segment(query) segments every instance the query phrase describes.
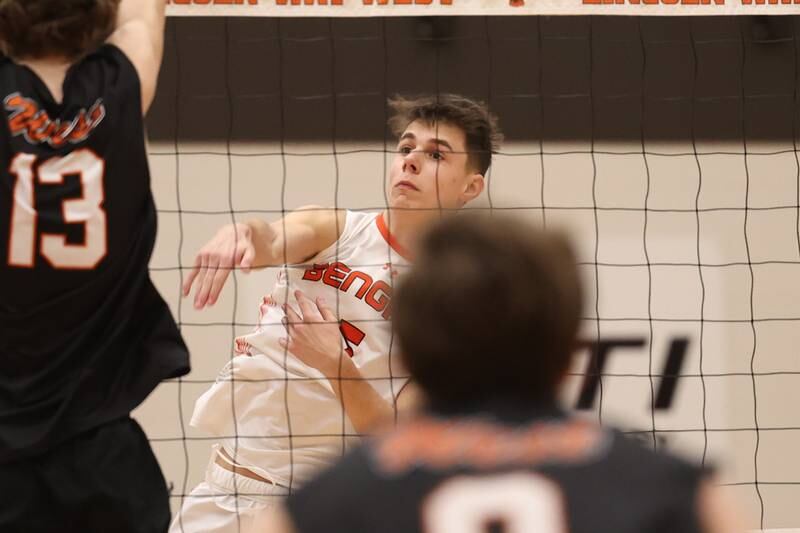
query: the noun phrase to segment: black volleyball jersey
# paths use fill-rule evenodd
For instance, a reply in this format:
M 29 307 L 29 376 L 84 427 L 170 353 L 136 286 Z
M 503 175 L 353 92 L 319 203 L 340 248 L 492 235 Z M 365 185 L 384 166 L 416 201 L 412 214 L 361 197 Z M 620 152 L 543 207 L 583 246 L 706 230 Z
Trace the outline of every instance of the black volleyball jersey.
M 695 503 L 702 470 L 677 459 L 651 452 L 618 432 L 607 430 L 593 423 L 558 415 L 519 422 L 501 422 L 495 417 L 470 417 L 444 418 L 427 416 L 403 425 L 391 434 L 372 439 L 287 499 L 288 512 L 299 533 L 452 533 L 505 533 L 526 532 L 549 533 L 696 533 L 700 531 Z
M 42 80 L 30 69 L 0 55 L 0 269 L 0 462 L 41 451 L 77 433 L 131 412 L 161 380 L 188 373 L 188 353 L 168 307 L 149 280 L 148 265 L 156 235 L 156 214 L 150 187 L 138 75 L 129 59 L 116 46 L 106 45 L 71 67 L 63 84 L 63 101 L 57 103 Z

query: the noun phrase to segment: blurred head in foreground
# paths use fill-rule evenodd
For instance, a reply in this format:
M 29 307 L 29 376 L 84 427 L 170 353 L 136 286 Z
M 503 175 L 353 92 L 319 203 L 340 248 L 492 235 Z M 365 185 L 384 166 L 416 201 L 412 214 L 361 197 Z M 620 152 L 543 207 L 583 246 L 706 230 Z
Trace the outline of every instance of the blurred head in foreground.
M 401 283 L 393 302 L 393 319 L 408 370 L 432 406 L 443 408 L 456 407 L 467 410 L 488 401 L 504 400 L 524 405 L 554 403 L 559 385 L 570 364 L 576 341 L 582 298 L 576 261 L 568 240 L 561 233 L 545 232 L 511 217 L 463 215 L 444 219 L 423 239 L 414 267 Z

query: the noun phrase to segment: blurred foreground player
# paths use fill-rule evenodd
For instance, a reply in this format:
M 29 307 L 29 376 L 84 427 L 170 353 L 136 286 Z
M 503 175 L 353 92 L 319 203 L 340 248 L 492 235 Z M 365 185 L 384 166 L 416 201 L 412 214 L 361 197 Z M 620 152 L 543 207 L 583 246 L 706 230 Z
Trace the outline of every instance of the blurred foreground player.
M 669 456 L 655 454 L 617 432 L 569 416 L 557 407 L 557 394 L 573 357 L 582 296 L 572 250 L 561 236 L 541 232 L 517 221 L 467 217 L 449 217 L 423 239 L 415 263 L 395 294 L 393 318 L 406 365 L 428 400 L 424 414 L 371 441 L 287 499 L 286 511 L 263 515 L 258 532 L 435 533 L 515 533 L 596 532 L 637 533 L 730 532 L 736 530 L 702 470 Z
M 0 0 L 0 121 L 0 470 L 0 532 L 162 532 L 168 528 L 169 511 L 167 486 L 144 433 L 128 415 L 162 380 L 188 372 L 188 355 L 170 311 L 150 281 L 147 268 L 156 233 L 156 215 L 151 193 L 142 119 L 153 98 L 162 55 L 165 0 Z

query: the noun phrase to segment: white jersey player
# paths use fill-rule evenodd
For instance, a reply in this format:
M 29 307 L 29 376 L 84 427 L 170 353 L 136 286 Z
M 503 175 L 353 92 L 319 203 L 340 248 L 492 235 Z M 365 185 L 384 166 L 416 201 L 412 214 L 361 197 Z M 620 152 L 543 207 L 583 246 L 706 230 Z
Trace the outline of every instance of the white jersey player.
M 399 137 L 398 149 L 389 174 L 388 210 L 375 214 L 310 207 L 301 209 L 270 225 L 258 220 L 225 227 L 199 252 L 194 270 L 183 287 L 186 295 L 196 285 L 195 308 L 214 304 L 230 271 L 285 264 L 274 288 L 261 302 L 259 326 L 252 333 L 236 339 L 236 357 L 224 367 L 215 384 L 197 401 L 191 424 L 218 438 L 203 482 L 187 496 L 170 532 L 247 532 L 257 514 L 343 454 L 361 434 L 392 418 L 396 408 L 412 396 L 390 332 L 391 296 L 395 280 L 409 264 L 417 240 L 430 221 L 477 198 L 484 188 L 484 178 L 499 136 L 494 119 L 483 105 L 452 94 L 413 100 L 392 100 L 395 115 L 390 124 Z

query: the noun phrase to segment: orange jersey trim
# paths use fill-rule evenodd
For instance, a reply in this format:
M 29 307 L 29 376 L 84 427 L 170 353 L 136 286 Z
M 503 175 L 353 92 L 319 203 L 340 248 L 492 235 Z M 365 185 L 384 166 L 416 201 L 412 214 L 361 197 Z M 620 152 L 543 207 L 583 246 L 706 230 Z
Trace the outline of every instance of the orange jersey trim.
M 406 260 L 412 261 L 412 254 L 398 242 L 394 236 L 390 232 L 385 220 L 383 213 L 382 213 L 376 218 L 376 222 L 379 232 L 393 250 Z

